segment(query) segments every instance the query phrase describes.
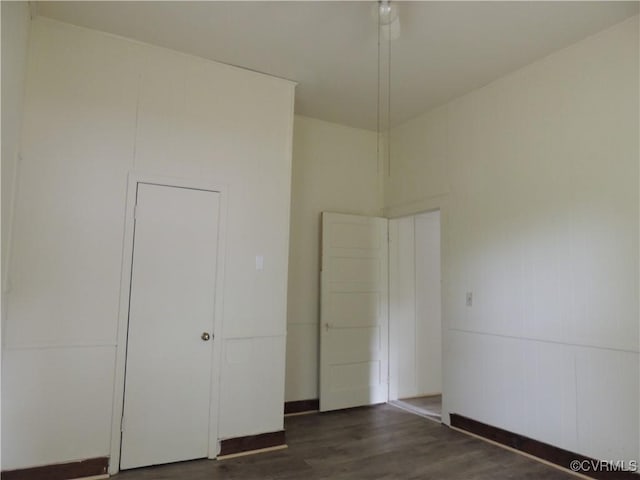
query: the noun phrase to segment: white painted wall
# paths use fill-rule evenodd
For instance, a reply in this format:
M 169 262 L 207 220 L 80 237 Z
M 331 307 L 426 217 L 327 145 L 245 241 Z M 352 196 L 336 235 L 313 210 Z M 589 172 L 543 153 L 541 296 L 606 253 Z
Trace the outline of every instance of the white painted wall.
M 322 211 L 376 216 L 380 214 L 381 206 L 375 132 L 348 127 L 296 115 L 294 131 L 289 272 L 287 324 L 286 401 L 318 399 L 319 345 L 318 337 L 321 215 Z
M 414 216 L 415 232 L 415 308 L 416 312 L 415 321 L 415 347 L 416 355 L 415 359 L 416 395 L 432 395 L 442 393 L 442 361 L 441 293 L 440 222 L 440 211 L 435 211 Z
M 434 211 L 390 220 L 390 255 L 389 259 L 390 277 L 390 389 L 389 398 L 393 400 L 442 393 L 442 361 L 441 296 L 440 273 L 440 211 Z
M 394 217 L 441 206 L 443 227 L 444 413 L 455 412 L 577 452 L 602 459 L 626 459 L 638 457 L 638 360 L 639 92 L 638 20 L 636 16 L 402 125 L 393 132 L 391 174 L 386 183 L 386 213 Z M 466 291 L 474 292 L 473 307 L 465 307 Z
M 2 439 L 2 470 L 109 455 L 117 330 L 119 299 L 127 178 L 129 171 L 225 184 L 228 192 L 224 288 L 223 340 L 219 408 L 219 437 L 225 438 L 278 430 L 283 428 L 286 297 L 289 227 L 293 85 L 289 82 L 40 18 L 32 22 L 22 147 L 23 160 L 19 179 L 10 277 L 13 287 L 8 299 L 8 315 L 5 329 L 2 396 Z M 264 271 L 255 270 L 255 255 L 264 255 Z
M 414 216 L 407 216 L 389 221 L 389 325 L 389 369 L 390 373 L 389 392 L 389 400 L 413 397 L 417 395 L 416 356 L 416 288 L 415 275 L 416 271 L 415 252 L 415 225 Z
M 28 45 L 29 41 L 30 17 L 29 6 L 27 2 L 1 2 L 1 50 L 2 63 L 1 96 L 2 110 L 1 127 L 1 222 L 2 226 L 1 231 L 2 297 L 2 314 L 3 324 L 6 311 L 4 307 L 5 292 L 9 286 L 5 284 L 11 226 L 11 207 L 14 196 L 14 181 L 17 169 L 20 138 L 22 126 L 24 91 Z

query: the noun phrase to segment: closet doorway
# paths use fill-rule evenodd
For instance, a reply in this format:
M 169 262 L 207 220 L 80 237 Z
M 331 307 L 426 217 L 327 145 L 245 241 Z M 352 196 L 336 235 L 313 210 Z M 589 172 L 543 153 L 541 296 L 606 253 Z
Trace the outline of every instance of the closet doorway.
M 220 331 L 224 270 L 219 253 L 224 250 L 226 199 L 226 188 L 211 182 L 159 177 L 131 172 L 128 179 L 121 291 L 115 371 L 115 381 L 109 473 L 113 475 L 121 470 L 199 458 L 215 458 L 219 451 L 217 414 L 220 370 L 220 339 L 214 335 Z M 190 412 L 186 417 L 179 412 Z
M 137 186 L 134 220 L 134 234 L 129 313 L 123 414 L 122 418 L 120 468 L 125 469 L 207 457 L 209 452 L 210 419 L 213 357 L 212 339 L 214 324 L 220 197 L 219 192 L 139 182 Z
M 431 419 L 441 421 L 442 392 L 442 331 L 441 308 L 441 242 L 440 210 L 389 220 L 390 244 L 389 248 L 390 312 L 390 333 L 389 359 L 390 377 L 389 402 L 396 406 Z

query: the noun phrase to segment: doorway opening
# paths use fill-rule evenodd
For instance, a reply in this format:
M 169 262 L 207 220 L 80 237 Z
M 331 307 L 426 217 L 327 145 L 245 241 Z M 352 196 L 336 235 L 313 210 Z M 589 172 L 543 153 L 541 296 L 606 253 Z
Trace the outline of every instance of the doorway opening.
M 441 235 L 440 210 L 390 220 L 389 272 L 390 290 L 389 346 L 390 362 L 389 403 L 400 408 L 433 420 L 441 421 L 442 403 L 442 332 L 441 309 L 441 254 L 440 241 Z

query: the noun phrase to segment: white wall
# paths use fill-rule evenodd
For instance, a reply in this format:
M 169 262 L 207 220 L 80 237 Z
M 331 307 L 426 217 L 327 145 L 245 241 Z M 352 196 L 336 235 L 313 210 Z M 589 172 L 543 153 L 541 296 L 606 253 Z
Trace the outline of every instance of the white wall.
M 602 459 L 630 459 L 638 456 L 638 353 L 639 93 L 638 16 L 634 17 L 421 116 L 393 130 L 391 176 L 385 183 L 387 214 L 397 216 L 437 207 L 442 207 L 443 248 L 444 387 L 444 411 L 457 413 L 577 452 Z M 473 291 L 473 307 L 465 307 L 465 292 Z
M 318 399 L 318 344 L 321 211 L 367 215 L 380 215 L 381 208 L 375 132 L 348 127 L 296 115 L 294 131 L 289 272 L 287 327 L 287 350 L 286 401 Z
M 415 252 L 415 225 L 414 216 L 409 216 L 389 220 L 389 358 L 389 400 L 413 397 L 417 395 L 416 356 L 416 288 L 415 275 L 416 271 Z
M 40 18 L 32 22 L 26 93 L 21 167 L 15 216 L 14 245 L 10 275 L 13 288 L 8 298 L 8 316 L 5 329 L 2 398 L 2 439 L 3 470 L 109 455 L 115 349 L 119 301 L 127 175 L 130 171 L 190 179 L 203 179 L 228 186 L 228 198 L 224 290 L 222 347 L 219 419 L 219 437 L 224 438 L 278 430 L 283 428 L 285 321 L 289 226 L 293 85 L 289 82 Z M 255 271 L 255 254 L 264 255 L 264 271 Z
M 27 55 L 29 39 L 30 19 L 29 6 L 27 2 L 1 2 L 1 55 L 2 59 L 1 98 L 2 107 L 1 160 L 2 169 L 1 182 L 1 212 L 2 226 L 1 230 L 2 298 L 2 319 L 6 312 L 4 307 L 5 291 L 9 286 L 5 285 L 9 243 L 11 227 L 11 207 L 14 196 L 14 181 L 17 166 L 23 114 L 24 87 L 25 83 Z
M 416 395 L 432 395 L 442 393 L 442 361 L 441 296 L 440 211 L 435 211 L 414 216 L 415 232 L 415 308 L 416 312 L 415 321 L 415 347 Z
M 435 211 L 390 220 L 390 261 L 390 389 L 389 396 L 391 400 L 442 393 L 442 361 L 441 296 L 440 273 L 440 211 Z

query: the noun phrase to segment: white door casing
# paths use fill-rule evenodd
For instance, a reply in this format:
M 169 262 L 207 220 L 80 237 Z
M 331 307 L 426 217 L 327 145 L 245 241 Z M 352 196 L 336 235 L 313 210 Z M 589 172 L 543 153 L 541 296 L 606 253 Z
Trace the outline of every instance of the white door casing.
M 320 349 L 320 410 L 325 411 L 387 402 L 388 398 L 388 221 L 383 218 L 340 214 L 324 212 L 322 216 L 322 255 Z
M 125 387 L 120 458 L 120 468 L 124 469 L 209 456 L 210 444 L 211 381 L 212 375 L 217 253 L 220 194 L 212 191 L 143 183 L 138 183 L 137 188 L 129 310 Z M 208 342 L 202 339 L 204 332 L 210 336 Z

